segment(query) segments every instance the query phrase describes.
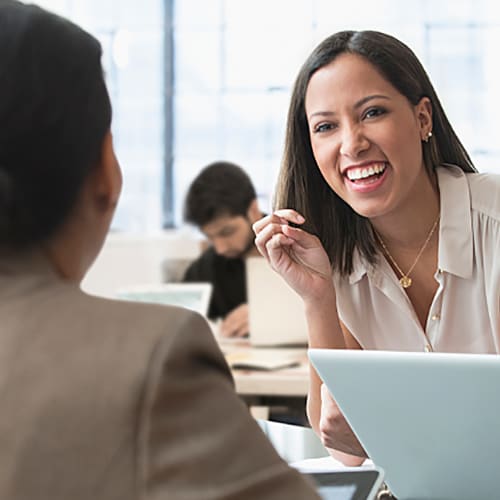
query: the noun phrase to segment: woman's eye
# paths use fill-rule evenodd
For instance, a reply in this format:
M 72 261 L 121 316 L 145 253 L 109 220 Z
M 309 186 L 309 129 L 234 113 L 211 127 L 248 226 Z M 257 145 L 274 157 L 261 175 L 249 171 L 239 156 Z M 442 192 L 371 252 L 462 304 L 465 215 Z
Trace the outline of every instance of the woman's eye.
M 367 110 L 364 116 L 366 118 L 372 118 L 377 117 L 385 113 L 385 110 L 382 108 L 371 108 Z
M 334 129 L 335 127 L 333 124 L 329 123 L 322 123 L 314 127 L 313 132 L 316 133 L 320 133 L 329 131 Z

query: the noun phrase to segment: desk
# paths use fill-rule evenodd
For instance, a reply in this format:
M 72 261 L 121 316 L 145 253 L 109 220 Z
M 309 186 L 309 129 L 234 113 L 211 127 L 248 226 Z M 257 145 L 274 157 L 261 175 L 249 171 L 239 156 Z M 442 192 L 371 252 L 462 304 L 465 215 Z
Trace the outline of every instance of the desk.
M 240 370 L 236 369 L 232 370 L 238 394 L 243 395 L 282 396 L 303 397 L 307 396 L 309 381 L 309 370 L 307 360 L 304 363 L 297 367 L 266 371 L 254 370 Z
M 237 392 L 245 401 L 255 417 L 269 419 L 269 408 L 274 407 L 288 407 L 297 419 L 305 419 L 305 399 L 308 393 L 309 377 L 309 367 L 306 348 L 260 348 L 252 347 L 247 340 L 229 341 L 219 340 L 220 347 L 228 360 L 236 353 L 243 355 L 248 353 L 253 354 L 263 353 L 268 355 L 276 352 L 277 356 L 284 354 L 292 356 L 301 363 L 297 366 L 273 370 L 231 369 Z

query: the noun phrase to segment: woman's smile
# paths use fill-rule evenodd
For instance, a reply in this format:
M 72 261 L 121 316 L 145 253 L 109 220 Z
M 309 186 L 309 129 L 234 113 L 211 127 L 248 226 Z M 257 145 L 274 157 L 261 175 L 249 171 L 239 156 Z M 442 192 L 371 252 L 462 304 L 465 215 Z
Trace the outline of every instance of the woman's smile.
M 349 167 L 344 171 L 345 183 L 348 189 L 360 193 L 366 193 L 371 192 L 379 188 L 384 182 L 388 170 L 388 166 L 386 162 L 372 162 L 357 166 Z

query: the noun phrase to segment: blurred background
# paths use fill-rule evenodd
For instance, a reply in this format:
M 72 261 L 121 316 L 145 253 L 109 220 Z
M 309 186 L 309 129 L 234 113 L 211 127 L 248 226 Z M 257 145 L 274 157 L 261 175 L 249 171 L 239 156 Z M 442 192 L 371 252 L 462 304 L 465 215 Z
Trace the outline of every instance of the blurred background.
M 427 69 L 453 125 L 481 171 L 500 172 L 500 100 L 496 97 L 499 83 L 500 10 L 494 0 L 380 0 L 376 2 L 365 0 L 340 1 L 330 0 L 138 0 L 39 0 L 40 5 L 70 18 L 98 37 L 103 45 L 106 76 L 114 108 L 113 130 L 118 154 L 124 173 L 124 189 L 113 226 L 113 231 L 145 235 L 182 226 L 182 204 L 187 187 L 194 176 L 207 163 L 222 159 L 235 162 L 247 169 L 257 187 L 262 209 L 269 210 L 281 155 L 288 102 L 294 79 L 304 59 L 317 43 L 333 32 L 346 29 L 374 29 L 384 31 L 401 39 L 414 50 Z

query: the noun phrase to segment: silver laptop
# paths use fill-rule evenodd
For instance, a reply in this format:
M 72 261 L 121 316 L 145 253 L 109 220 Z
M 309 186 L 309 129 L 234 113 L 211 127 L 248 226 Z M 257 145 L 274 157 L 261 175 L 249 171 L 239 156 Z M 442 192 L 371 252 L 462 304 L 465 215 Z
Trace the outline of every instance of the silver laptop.
M 161 284 L 146 284 L 130 286 L 119 289 L 116 294 L 118 298 L 135 301 L 165 304 L 184 307 L 195 311 L 205 316 L 207 315 L 212 289 L 211 283 L 163 283 Z
M 259 257 L 251 257 L 246 260 L 247 297 L 249 309 L 249 328 L 250 332 L 249 339 L 251 344 L 255 346 L 307 345 L 307 326 L 303 303 L 299 295 L 284 281 L 282 277 L 272 270 L 266 259 Z
M 311 349 L 309 358 L 341 409 L 356 434 L 375 464 L 384 469 L 386 482 L 398 500 L 413 499 L 467 500 L 500 498 L 498 475 L 500 459 L 500 356 L 488 355 Z

